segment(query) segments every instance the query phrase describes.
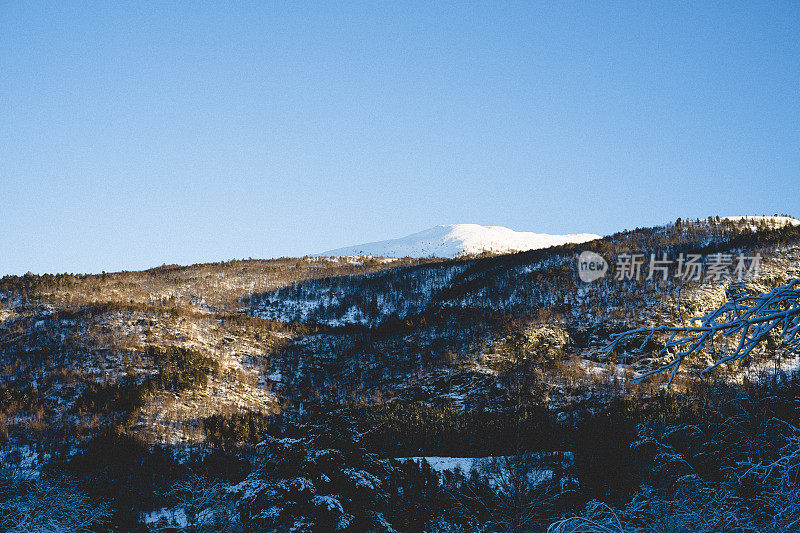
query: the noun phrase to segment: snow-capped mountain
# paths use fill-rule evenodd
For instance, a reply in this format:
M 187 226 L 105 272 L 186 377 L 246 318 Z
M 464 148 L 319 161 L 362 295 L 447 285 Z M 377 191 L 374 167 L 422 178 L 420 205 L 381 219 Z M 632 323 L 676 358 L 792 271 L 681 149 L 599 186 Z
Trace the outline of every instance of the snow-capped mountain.
M 598 235 L 588 233 L 561 235 L 555 235 L 526 232 L 518 232 L 502 226 L 484 226 L 473 224 L 455 224 L 453 225 L 439 225 L 405 237 L 369 243 L 330 250 L 318 255 L 323 256 L 360 256 L 365 255 L 391 257 L 443 257 L 452 258 L 462 255 L 476 254 L 484 252 L 505 253 L 544 248 L 571 243 L 580 243 L 602 238 Z

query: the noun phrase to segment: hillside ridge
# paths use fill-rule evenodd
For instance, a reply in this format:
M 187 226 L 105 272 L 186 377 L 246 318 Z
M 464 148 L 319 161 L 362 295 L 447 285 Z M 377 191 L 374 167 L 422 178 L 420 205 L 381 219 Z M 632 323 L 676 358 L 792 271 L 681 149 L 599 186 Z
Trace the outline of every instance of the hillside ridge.
M 502 226 L 485 226 L 474 224 L 451 224 L 449 225 L 438 225 L 404 237 L 349 246 L 323 252 L 318 256 L 363 256 L 386 257 L 437 257 L 454 258 L 459 256 L 486 253 L 506 253 L 545 248 L 571 243 L 582 243 L 601 238 L 600 234 L 586 233 L 557 235 L 529 232 L 518 232 Z

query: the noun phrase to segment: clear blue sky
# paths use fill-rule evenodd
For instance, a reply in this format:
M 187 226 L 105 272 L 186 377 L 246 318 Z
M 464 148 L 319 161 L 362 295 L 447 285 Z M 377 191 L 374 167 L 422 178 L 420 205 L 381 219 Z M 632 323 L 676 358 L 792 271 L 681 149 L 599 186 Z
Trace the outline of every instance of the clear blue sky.
M 586 232 L 605 233 L 687 217 L 733 214 L 800 213 L 800 2 L 662 2 L 421 3 L 395 2 L 332 3 L 68 2 L 34 3 L 0 0 L 0 273 L 108 271 L 236 258 L 299 255 L 362 242 L 400 236 L 437 224 L 471 222 L 548 233 Z

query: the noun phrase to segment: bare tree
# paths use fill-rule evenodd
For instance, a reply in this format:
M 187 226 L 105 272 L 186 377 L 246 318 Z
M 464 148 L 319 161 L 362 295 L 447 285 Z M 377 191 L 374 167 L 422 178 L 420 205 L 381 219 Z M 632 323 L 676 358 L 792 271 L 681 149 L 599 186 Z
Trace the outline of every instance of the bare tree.
M 755 533 L 769 531 L 780 532 L 795 531 L 795 529 L 770 528 L 768 524 L 756 524 L 742 500 L 727 485 L 718 486 L 704 481 L 694 474 L 677 478 L 672 488 L 657 490 L 647 487 L 642 487 L 631 502 L 622 509 L 616 509 L 597 501 L 589 502 L 584 510 L 574 515 L 562 518 L 549 526 L 546 533 L 717 533 L 721 532 L 742 533 Z
M 78 489 L 76 482 L 70 479 L 50 479 L 38 477 L 31 479 L 9 479 L 3 480 L 0 497 L 0 530 L 18 533 L 28 532 L 57 533 L 65 531 L 80 532 L 94 531 L 96 526 L 106 522 L 110 515 L 110 511 L 108 505 L 95 503 L 83 492 Z
M 764 461 L 744 463 L 739 466 L 748 467 L 744 472 L 738 475 L 738 480 L 742 480 L 752 475 L 764 485 L 765 490 L 760 498 L 765 507 L 773 510 L 772 514 L 776 531 L 796 531 L 800 526 L 800 428 L 782 421 L 777 421 L 788 430 L 784 438 L 786 442 L 776 458 L 770 461 Z
M 728 301 L 717 309 L 702 316 L 693 318 L 688 326 L 662 326 L 636 329 L 611 336 L 611 340 L 605 349 L 607 353 L 631 341 L 639 340 L 639 346 L 632 351 L 637 355 L 643 355 L 656 339 L 666 337 L 666 342 L 658 354 L 667 357 L 668 361 L 637 376 L 633 381 L 638 382 L 652 375 L 669 371 L 671 384 L 679 368 L 690 355 L 698 355 L 709 349 L 714 358 L 713 363 L 702 370 L 703 375 L 724 364 L 745 358 L 771 334 L 776 335 L 788 352 L 794 352 L 800 345 L 800 279 L 796 279 L 785 285 L 763 294 L 751 295 L 743 284 L 731 284 L 726 291 Z M 716 349 L 715 340 L 728 338 L 739 339 L 733 347 Z
M 520 532 L 531 531 L 543 517 L 552 505 L 555 493 L 552 486 L 552 471 L 543 468 L 543 463 L 536 454 L 522 452 L 514 455 L 489 457 L 480 462 L 477 472 L 480 476 L 467 479 L 452 495 L 459 505 L 463 514 L 485 522 L 491 531 Z
M 174 484 L 166 495 L 175 498 L 178 502 L 178 508 L 182 509 L 186 516 L 188 529 L 192 531 L 222 531 L 232 524 L 232 504 L 223 484 L 212 479 L 192 473 L 187 479 Z
M 582 512 L 573 516 L 566 517 L 555 522 L 548 527 L 547 533 L 626 533 L 627 528 L 624 520 L 620 512 L 601 502 L 595 501 L 590 501 Z

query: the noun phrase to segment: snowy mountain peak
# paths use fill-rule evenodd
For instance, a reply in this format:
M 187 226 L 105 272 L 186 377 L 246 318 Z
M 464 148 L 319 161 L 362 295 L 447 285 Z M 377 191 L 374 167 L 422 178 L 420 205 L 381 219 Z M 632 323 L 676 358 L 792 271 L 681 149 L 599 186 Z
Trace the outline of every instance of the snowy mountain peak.
M 454 258 L 461 255 L 479 254 L 483 252 L 504 253 L 551 247 L 568 243 L 580 243 L 600 239 L 599 235 L 587 233 L 563 235 L 553 235 L 528 232 L 518 232 L 502 226 L 483 226 L 475 224 L 456 224 L 452 225 L 439 225 L 405 237 L 369 243 L 331 250 L 318 255 L 325 256 L 351 256 L 420 257 L 443 257 Z

